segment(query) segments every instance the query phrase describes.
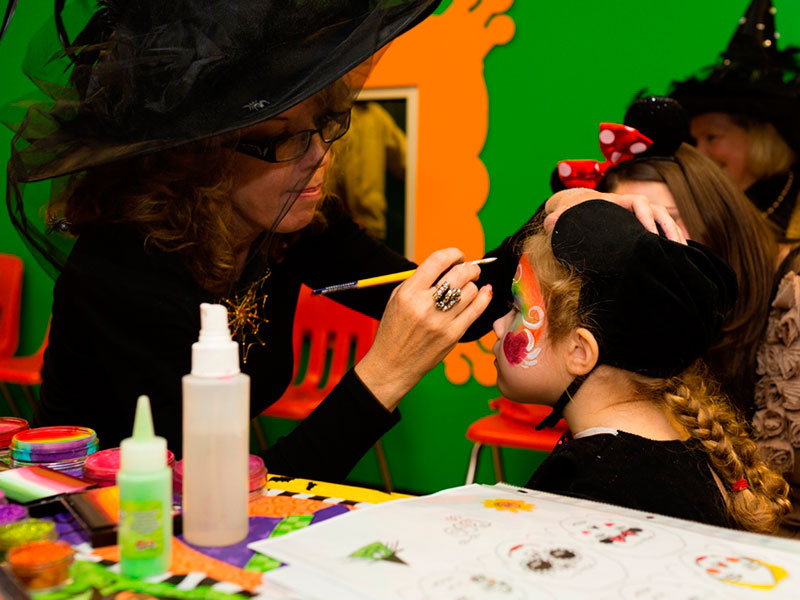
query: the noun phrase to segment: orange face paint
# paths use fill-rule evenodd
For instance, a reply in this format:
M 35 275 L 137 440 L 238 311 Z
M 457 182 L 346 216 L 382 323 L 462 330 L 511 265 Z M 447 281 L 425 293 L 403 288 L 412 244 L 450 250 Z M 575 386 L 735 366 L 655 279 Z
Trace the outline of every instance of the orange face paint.
M 511 287 L 517 313 L 511 328 L 506 334 L 503 341 L 503 350 L 508 363 L 512 366 L 519 366 L 526 368 L 537 364 L 537 357 L 542 350 L 536 346 L 536 336 L 540 339 L 545 335 L 546 328 L 545 307 L 543 296 L 533 269 L 527 257 L 523 255 L 519 262 Z

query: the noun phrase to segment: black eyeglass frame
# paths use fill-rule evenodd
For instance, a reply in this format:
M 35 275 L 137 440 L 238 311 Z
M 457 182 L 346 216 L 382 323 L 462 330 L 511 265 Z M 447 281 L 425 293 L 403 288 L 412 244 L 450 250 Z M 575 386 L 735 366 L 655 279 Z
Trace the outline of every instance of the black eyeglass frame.
M 249 142 L 239 142 L 235 147 L 236 151 L 270 163 L 280 163 L 293 161 L 303 156 L 309 150 L 313 135 L 318 133 L 323 143 L 330 144 L 344 136 L 350 128 L 351 120 L 351 110 L 327 114 L 325 122 L 317 128 L 303 130 L 284 136 L 277 137 L 260 144 Z M 277 153 L 279 146 L 291 140 L 302 140 L 305 136 L 305 142 L 300 144 L 301 150 L 289 157 L 278 158 Z M 332 123 L 337 123 L 341 129 L 336 131 L 331 137 L 326 138 L 323 130 Z

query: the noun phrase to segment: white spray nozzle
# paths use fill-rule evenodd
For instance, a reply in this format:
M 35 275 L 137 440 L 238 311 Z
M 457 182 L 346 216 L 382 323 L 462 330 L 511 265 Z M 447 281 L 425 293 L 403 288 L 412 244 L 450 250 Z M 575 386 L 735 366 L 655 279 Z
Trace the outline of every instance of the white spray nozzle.
M 216 340 L 223 341 L 230 341 L 231 337 L 228 325 L 228 313 L 226 308 L 222 305 L 216 304 L 203 303 L 200 305 L 201 317 L 201 328 L 199 336 L 199 341 L 212 341 Z
M 232 340 L 228 325 L 228 313 L 225 306 L 217 304 L 202 303 L 200 307 L 201 319 L 201 328 L 198 341 L 192 345 L 192 375 L 207 377 L 222 377 L 236 374 L 240 372 L 239 365 L 238 344 Z

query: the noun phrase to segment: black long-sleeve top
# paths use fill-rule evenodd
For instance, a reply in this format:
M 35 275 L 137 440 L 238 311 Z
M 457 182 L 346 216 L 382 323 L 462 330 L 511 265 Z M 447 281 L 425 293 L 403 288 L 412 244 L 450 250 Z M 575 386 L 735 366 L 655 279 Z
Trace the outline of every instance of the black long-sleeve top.
M 532 476 L 526 487 L 573 497 L 593 500 L 654 513 L 725 527 L 731 527 L 723 498 L 710 469 L 706 453 L 693 441 L 656 441 L 622 431 L 614 433 L 600 433 L 574 439 L 558 445 Z
M 180 456 L 182 411 L 181 377 L 191 371 L 191 346 L 197 339 L 200 327 L 199 304 L 219 301 L 196 283 L 177 254 L 145 250 L 141 236 L 129 226 L 113 225 L 82 232 L 56 285 L 49 345 L 45 355 L 40 404 L 35 420 L 37 425 L 73 424 L 95 428 L 102 447 L 112 447 L 131 434 L 137 396 L 150 396 L 156 433 L 167 438 L 169 447 Z M 259 337 L 265 345 L 251 344 L 243 371 L 251 377 L 251 416 L 256 416 L 279 398 L 288 387 L 293 371 L 292 327 L 301 282 L 314 288 L 413 268 L 414 264 L 368 237 L 334 204 L 326 208 L 327 227 L 318 232 L 309 232 L 289 248 L 281 261 L 270 264 L 270 274 L 256 291 L 259 299 L 266 296 L 259 317 L 268 320 L 260 326 Z M 266 452 L 265 461 L 271 472 L 331 481 L 342 480 L 366 451 L 399 420 L 398 412 L 387 412 L 351 370 L 310 416 Z M 488 331 L 493 320 L 505 313 L 517 260 L 512 237 L 489 255 L 499 256 L 497 261 L 483 266 L 480 284 L 493 283 L 493 302 L 463 339 L 475 339 Z M 393 286 L 379 286 L 335 295 L 335 300 L 376 319 L 381 317 Z M 235 289 L 242 294 L 265 273 L 266 262 L 258 257 L 249 261 Z

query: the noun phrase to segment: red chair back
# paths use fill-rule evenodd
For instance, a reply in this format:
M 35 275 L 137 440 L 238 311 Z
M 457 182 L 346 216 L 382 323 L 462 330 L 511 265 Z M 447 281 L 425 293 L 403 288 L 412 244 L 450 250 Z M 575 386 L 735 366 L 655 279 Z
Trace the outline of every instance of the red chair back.
M 345 373 L 366 354 L 372 344 L 378 325 L 377 321 L 342 305 L 324 296 L 311 294 L 310 288 L 302 286 L 298 302 L 293 333 L 293 341 L 295 361 L 295 382 L 301 365 L 303 347 L 308 346 L 308 357 L 306 369 L 299 386 L 308 392 L 315 389 L 324 391 L 323 398 L 330 388 L 334 387 Z
M 17 256 L 0 253 L 0 357 L 8 357 L 14 355 L 18 346 L 20 321 L 21 299 L 23 276 L 23 261 Z

